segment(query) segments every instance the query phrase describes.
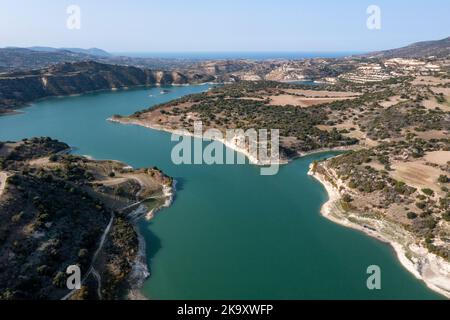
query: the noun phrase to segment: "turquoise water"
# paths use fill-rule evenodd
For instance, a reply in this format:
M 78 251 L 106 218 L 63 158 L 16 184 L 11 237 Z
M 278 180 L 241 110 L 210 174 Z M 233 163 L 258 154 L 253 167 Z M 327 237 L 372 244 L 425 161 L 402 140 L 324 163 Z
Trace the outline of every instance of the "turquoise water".
M 192 165 L 175 166 L 170 159 L 172 145 L 169 134 L 135 126 L 125 126 L 105 121 L 112 114 L 126 115 L 150 105 L 167 101 L 186 94 L 206 90 L 208 85 L 184 87 L 172 87 L 168 95 L 161 95 L 159 88 L 90 94 L 77 97 L 57 98 L 37 103 L 25 109 L 24 113 L 0 118 L 0 140 L 14 140 L 35 136 L 50 136 L 69 143 L 77 154 L 93 156 L 98 159 L 118 159 L 136 167 L 157 166 L 178 180 L 178 190 L 175 202 L 171 207 L 162 211 L 150 222 L 142 221 L 140 225 L 147 243 L 147 254 L 152 275 L 143 288 L 143 294 L 155 299 L 217 299 L 435 299 L 440 297 L 402 268 L 390 247 L 359 232 L 336 225 L 320 216 L 319 208 L 328 198 L 322 185 L 306 175 L 309 165 L 313 160 L 334 155 L 328 152 L 303 158 L 281 168 L 277 176 L 259 176 L 259 168 L 251 165 L 220 166 Z M 382 268 L 382 290 L 372 292 L 366 288 L 366 267 L 376 264 Z

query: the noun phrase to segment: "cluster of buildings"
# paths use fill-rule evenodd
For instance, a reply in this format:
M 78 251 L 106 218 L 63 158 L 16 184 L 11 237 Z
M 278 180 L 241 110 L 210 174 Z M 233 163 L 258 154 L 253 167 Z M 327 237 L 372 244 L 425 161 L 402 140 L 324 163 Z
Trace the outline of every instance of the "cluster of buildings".
M 394 58 L 385 61 L 384 64 L 387 68 L 393 69 L 401 74 L 429 75 L 435 72 L 438 72 L 442 69 L 436 64 L 434 64 L 428 61 L 424 61 L 415 59 Z
M 358 83 L 376 82 L 383 81 L 387 80 L 393 77 L 384 67 L 377 63 L 364 63 L 359 66 L 356 71 L 343 74 L 339 76 L 339 78 L 348 81 Z
M 384 81 L 394 77 L 405 76 L 432 75 L 441 71 L 441 67 L 437 64 L 430 62 L 431 58 L 426 61 L 415 59 L 395 58 L 389 59 L 379 63 L 361 63 L 354 72 L 345 73 L 339 76 L 340 79 L 357 83 L 363 83 Z

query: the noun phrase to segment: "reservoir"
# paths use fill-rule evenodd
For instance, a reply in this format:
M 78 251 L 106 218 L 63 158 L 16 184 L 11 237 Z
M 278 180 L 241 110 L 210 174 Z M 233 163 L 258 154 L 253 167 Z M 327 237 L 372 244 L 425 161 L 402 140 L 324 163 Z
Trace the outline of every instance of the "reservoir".
M 252 165 L 174 165 L 171 160 L 171 151 L 176 142 L 171 142 L 170 134 L 135 126 L 127 126 L 109 122 L 105 119 L 115 114 L 128 115 L 136 111 L 189 94 L 207 90 L 209 85 L 162 88 L 169 91 L 161 95 L 161 88 L 142 88 L 125 91 L 93 93 L 75 97 L 55 98 L 39 102 L 23 109 L 23 113 L 0 118 L 0 140 L 18 140 L 26 137 L 49 136 L 68 143 L 76 154 L 92 156 L 96 159 L 116 159 L 137 167 L 156 166 L 177 180 L 177 194 L 172 206 L 159 212 L 153 220 L 140 222 L 139 227 L 146 241 L 148 262 L 151 275 L 142 289 L 143 294 L 152 299 L 438 299 L 442 297 L 433 292 L 400 265 L 391 247 L 361 233 L 330 222 L 320 215 L 320 207 L 328 198 L 322 185 L 306 174 L 311 161 L 335 155 L 331 153 L 323 153 L 300 158 L 285 166 L 274 176 L 261 176 L 259 168 Z M 381 290 L 369 290 L 366 285 L 367 269 L 371 264 L 381 267 Z

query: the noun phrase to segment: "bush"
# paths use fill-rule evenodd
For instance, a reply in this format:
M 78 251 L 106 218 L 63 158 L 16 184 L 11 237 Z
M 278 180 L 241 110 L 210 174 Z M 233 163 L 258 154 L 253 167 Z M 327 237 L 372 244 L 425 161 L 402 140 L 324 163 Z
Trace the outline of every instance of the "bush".
M 442 216 L 442 218 L 446 221 L 450 221 L 450 211 L 445 212 Z
M 434 195 L 434 191 L 428 188 L 425 188 L 421 190 L 423 193 L 429 196 L 433 196 Z
M 83 248 L 84 249 L 80 249 L 78 253 L 78 257 L 80 258 L 84 258 L 88 256 L 88 250 Z
M 64 288 L 66 285 L 66 276 L 64 272 L 59 271 L 55 276 L 52 281 L 53 285 L 60 288 Z
M 426 207 L 426 203 L 424 202 L 417 202 L 416 205 L 419 209 L 424 209 Z
M 426 220 L 426 226 L 430 229 L 434 229 L 436 227 L 437 223 L 433 218 L 430 218 Z
M 347 203 L 349 203 L 353 201 L 352 197 L 350 195 L 346 194 L 344 194 L 342 198 L 343 201 Z
M 413 220 L 411 219 L 415 219 L 417 218 L 417 214 L 414 212 L 408 212 L 407 214 L 407 218 Z
M 449 181 L 449 180 L 448 176 L 444 175 L 440 175 L 438 179 L 438 182 L 441 183 L 448 183 Z
M 348 185 L 350 189 L 351 188 L 354 189 L 358 187 L 358 186 L 354 180 L 351 180 Z
M 43 275 L 47 274 L 49 270 L 49 267 L 46 265 L 40 265 L 42 266 L 37 267 L 36 271 L 40 274 Z
M 14 223 L 18 223 L 20 222 L 22 217 L 24 213 L 23 212 L 19 212 L 21 213 L 16 214 L 11 217 L 11 222 Z

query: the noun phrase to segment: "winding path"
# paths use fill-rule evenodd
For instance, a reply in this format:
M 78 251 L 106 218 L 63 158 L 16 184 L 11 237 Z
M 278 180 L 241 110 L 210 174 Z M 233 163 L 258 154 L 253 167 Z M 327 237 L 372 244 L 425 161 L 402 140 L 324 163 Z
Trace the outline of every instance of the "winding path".
M 97 289 L 97 294 L 99 299 L 102 300 L 101 287 L 101 277 L 97 270 L 96 270 L 94 266 L 99 254 L 103 248 L 104 244 L 109 233 L 111 229 L 115 216 L 114 212 L 111 212 L 111 217 L 109 222 L 103 233 L 98 246 L 94 254 L 88 271 L 84 276 L 81 282 L 83 284 L 90 275 L 92 274 L 97 281 L 98 284 Z M 143 191 L 145 186 L 139 179 L 134 179 L 140 183 L 141 188 L 136 195 L 136 202 L 123 208 L 117 211 L 121 212 L 128 209 L 141 204 L 143 202 L 150 199 L 162 198 L 164 196 L 156 196 L 147 198 L 142 200 L 138 200 L 140 195 Z M 74 289 L 60 300 L 66 300 L 70 298 L 78 289 Z M 5 175 L 5 181 L 7 176 Z
M 102 299 L 101 290 L 101 278 L 99 273 L 95 270 L 94 265 L 96 261 L 98 256 L 104 245 L 106 238 L 109 233 L 111 229 L 111 227 L 115 217 L 114 213 L 112 211 L 110 220 L 102 235 L 99 245 L 93 256 L 88 272 L 86 273 L 81 282 L 83 284 L 92 272 L 98 283 L 97 292 L 97 293 L 100 300 Z M 61 299 L 62 300 L 66 300 L 70 298 L 77 290 L 78 289 L 74 289 Z

